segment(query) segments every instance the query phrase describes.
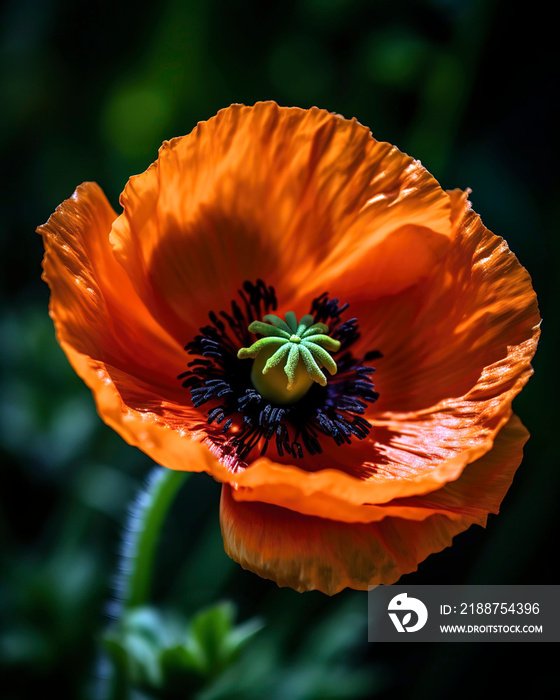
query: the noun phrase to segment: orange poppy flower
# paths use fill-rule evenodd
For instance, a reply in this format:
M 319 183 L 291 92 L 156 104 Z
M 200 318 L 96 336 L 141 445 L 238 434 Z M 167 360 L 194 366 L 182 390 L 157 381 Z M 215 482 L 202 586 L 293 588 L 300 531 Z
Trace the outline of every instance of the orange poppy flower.
M 120 201 L 124 211 L 118 217 L 96 183 L 83 183 L 39 230 L 45 242 L 44 276 L 52 291 L 50 309 L 59 341 L 76 371 L 92 389 L 100 416 L 129 443 L 170 469 L 207 472 L 222 483 L 221 522 L 226 552 L 244 567 L 296 590 L 318 589 L 332 595 L 343 588 L 393 583 L 431 553 L 449 546 L 454 535 L 496 513 L 521 459 L 527 432 L 512 413 L 511 402 L 530 377 L 541 321 L 530 278 L 502 239 L 487 231 L 462 191 L 446 192 L 422 165 L 389 144 L 374 140 L 367 127 L 319 109 L 282 108 L 270 101 L 250 107 L 234 104 L 187 135 L 164 143 L 154 164 L 127 183 Z M 301 396 L 289 393 L 302 383 Z

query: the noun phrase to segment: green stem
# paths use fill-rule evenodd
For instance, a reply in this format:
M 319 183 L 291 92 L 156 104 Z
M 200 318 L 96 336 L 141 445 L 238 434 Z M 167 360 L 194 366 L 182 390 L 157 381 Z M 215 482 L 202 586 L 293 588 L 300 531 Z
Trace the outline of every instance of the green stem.
M 128 609 L 145 604 L 150 597 L 156 551 L 165 519 L 176 495 L 190 473 L 177 471 L 157 467 L 149 474 L 146 486 L 137 496 L 131 507 L 122 546 L 121 557 L 119 564 L 120 576 L 117 586 L 117 599 L 113 604 L 111 615 L 115 617 L 115 622 L 121 619 Z M 127 677 L 127 660 L 123 658 L 113 658 L 112 672 L 107 675 L 102 672 L 99 698 L 114 700 L 129 700 L 130 692 Z
M 150 474 L 146 490 L 140 493 L 136 508 L 130 515 L 132 536 L 127 546 L 127 550 L 124 554 L 128 559 L 130 563 L 128 583 L 123 603 L 125 608 L 132 608 L 143 604 L 149 599 L 153 574 L 153 566 L 158 542 L 165 518 L 177 492 L 190 474 L 189 472 L 176 471 L 159 467 Z

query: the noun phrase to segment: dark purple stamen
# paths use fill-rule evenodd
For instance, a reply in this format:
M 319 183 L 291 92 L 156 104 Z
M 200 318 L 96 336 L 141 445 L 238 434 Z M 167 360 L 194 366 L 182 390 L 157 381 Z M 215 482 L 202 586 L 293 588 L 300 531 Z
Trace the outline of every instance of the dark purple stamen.
M 207 425 L 220 427 L 213 437 L 223 455 L 243 461 L 259 446 L 261 455 L 265 454 L 271 441 L 275 443 L 278 455 L 301 459 L 306 451 L 313 456 L 322 452 L 320 439 L 326 435 L 338 445 L 349 444 L 352 438 L 365 439 L 372 427 L 363 417 L 367 405 L 376 401 L 378 397 L 370 375 L 376 370 L 362 363 L 381 357 L 379 351 L 370 351 L 361 359 L 354 358 L 349 350 L 359 337 L 357 318 L 342 321 L 341 315 L 348 309 L 348 304 L 339 305 L 338 299 L 330 299 L 326 293 L 315 299 L 310 310 L 315 322 L 327 323 L 331 337 L 340 341 L 341 346 L 336 358 L 338 373 L 323 387 L 316 383 L 298 403 L 279 406 L 265 400 L 253 386 L 250 377 L 251 365 L 237 358 L 238 349 L 254 342 L 248 330 L 249 324 L 277 308 L 275 291 L 261 280 L 254 284 L 246 281 L 240 293 L 242 304 L 232 301 L 231 312 L 209 313 L 211 324 L 201 328 L 200 333 L 185 348 L 195 359 L 188 364 L 189 369 L 178 376 L 184 387 L 190 388 L 193 406 L 198 407 L 210 401 L 214 404 L 207 412 Z M 228 433 L 235 422 L 237 431 Z

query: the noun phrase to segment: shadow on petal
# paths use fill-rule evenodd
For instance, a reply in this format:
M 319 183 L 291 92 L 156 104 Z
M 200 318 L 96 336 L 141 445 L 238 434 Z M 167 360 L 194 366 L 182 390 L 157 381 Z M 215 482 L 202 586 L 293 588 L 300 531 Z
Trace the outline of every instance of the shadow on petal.
M 259 502 L 237 501 L 235 491 L 227 484 L 223 486 L 220 511 L 225 550 L 231 557 L 245 568 L 277 583 L 301 591 L 316 589 L 331 595 L 346 587 L 365 590 L 372 585 L 395 583 L 403 574 L 412 572 L 429 554 L 440 551 L 451 544 L 453 537 L 473 524 L 485 525 L 488 512 L 496 512 L 522 459 L 522 447 L 529 435 L 515 415 L 499 433 L 492 451 L 468 467 L 459 480 L 423 497 L 415 497 L 386 504 L 387 514 L 379 520 L 380 506 L 372 507 L 373 522 L 345 522 L 302 514 L 286 508 Z M 417 509 L 425 509 L 425 519 L 408 519 L 407 514 L 417 518 Z M 356 517 L 365 517 L 366 505 L 356 509 Z

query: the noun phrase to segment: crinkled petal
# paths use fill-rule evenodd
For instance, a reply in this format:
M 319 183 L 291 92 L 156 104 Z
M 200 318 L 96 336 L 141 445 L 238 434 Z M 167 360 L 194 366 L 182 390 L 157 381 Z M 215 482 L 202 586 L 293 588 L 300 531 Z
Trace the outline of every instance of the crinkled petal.
M 481 464 L 493 454 L 502 454 L 490 451 L 494 443 L 493 439 L 477 449 L 465 450 L 458 459 L 445 461 L 437 468 L 415 477 L 408 476 L 404 473 L 391 479 L 364 482 L 337 469 L 330 468 L 302 475 L 302 470 L 293 465 L 281 465 L 265 459 L 258 460 L 254 466 L 237 476 L 235 498 L 241 501 L 259 501 L 273 504 L 306 514 L 332 518 L 348 522 L 368 522 L 385 517 L 389 513 L 412 519 L 423 519 L 428 512 L 424 506 L 434 494 L 447 493 L 444 489 L 461 483 L 466 471 L 477 478 L 481 467 L 475 470 L 472 463 Z M 519 446 L 518 454 L 528 435 L 517 419 L 512 418 L 498 434 L 498 438 L 508 437 L 508 443 Z M 495 496 L 490 487 L 492 476 L 490 472 L 486 475 L 490 480 L 485 486 L 483 503 Z M 484 505 L 482 509 L 486 512 L 492 510 Z
M 344 509 L 429 493 L 458 478 L 464 468 L 490 450 L 495 436 L 511 415 L 511 401 L 528 379 L 537 340 L 539 316 L 529 277 L 502 241 L 487 231 L 460 192 L 445 193 L 421 165 L 387 144 L 376 142 L 362 125 L 319 110 L 282 109 L 270 102 L 250 108 L 235 104 L 186 136 L 163 145 L 158 161 L 146 173 L 131 179 L 121 198 L 125 211 L 118 219 L 97 185 L 85 184 L 40 229 L 46 245 L 45 275 L 52 289 L 51 309 L 60 342 L 78 371 L 95 393 L 100 414 L 124 437 L 164 465 L 176 469 L 204 469 L 255 499 L 282 505 L 306 502 L 307 514 L 323 515 L 323 499 L 345 502 Z M 259 277 L 275 284 L 280 298 L 291 299 L 299 315 L 308 310 L 307 291 L 325 283 L 330 293 L 347 294 L 362 329 L 361 350 L 381 349 L 375 385 L 382 395 L 368 415 L 374 427 L 369 439 L 341 448 L 326 444 L 323 454 L 291 464 L 260 457 L 234 475 L 201 448 L 203 442 L 216 455 L 203 415 L 193 408 L 176 376 L 187 368 L 183 347 L 206 322 L 208 310 L 227 309 L 243 281 Z M 184 457 L 193 449 L 197 455 L 196 465 Z
M 457 190 L 451 193 L 453 237 L 446 257 L 425 280 L 393 297 L 363 299 L 363 289 L 350 299 L 352 313 L 359 318 L 362 334 L 356 352 L 378 349 L 384 356 L 375 361 L 376 370 L 375 381 L 380 397 L 375 406 L 376 413 L 421 411 L 448 399 L 459 399 L 479 383 L 488 381 L 488 371 L 507 372 L 503 382 L 495 375 L 492 392 L 499 396 L 501 385 L 506 393 L 513 377 L 530 372 L 530 361 L 537 347 L 540 319 L 536 296 L 528 273 L 520 264 L 503 239 L 491 233 L 472 210 L 466 194 Z
M 117 216 L 99 186 L 94 183 L 85 183 L 78 187 L 73 196 L 58 207 L 47 223 L 38 228 L 38 232 L 42 234 L 45 246 L 44 277 L 51 289 L 50 313 L 55 323 L 59 340 L 69 344 L 79 352 L 128 370 L 133 368 L 140 377 L 152 381 L 155 385 L 171 383 L 168 375 L 184 367 L 184 352 L 151 315 L 136 294 L 125 272 L 115 259 L 109 241 L 111 226 Z M 169 366 L 170 372 L 164 371 Z
M 218 479 L 224 480 L 228 474 L 204 443 L 204 425 L 199 423 L 194 412 L 178 403 L 167 401 L 134 378 L 76 351 L 68 345 L 61 343 L 72 366 L 93 392 L 98 412 L 106 423 L 116 431 L 129 444 L 139 448 L 156 462 L 175 470 L 214 473 Z
M 321 506 L 311 512 L 312 494 L 343 500 L 349 504 L 385 503 L 393 499 L 431 492 L 459 476 L 465 467 L 491 449 L 495 435 L 511 416 L 511 402 L 532 375 L 531 361 L 538 342 L 540 318 L 531 279 L 501 238 L 492 235 L 471 210 L 465 193 L 451 192 L 453 237 L 447 257 L 431 278 L 392 297 L 365 303 L 351 299 L 351 312 L 359 317 L 362 333 L 361 352 L 378 348 L 384 356 L 376 361 L 375 386 L 381 397 L 366 413 L 373 427 L 369 438 L 338 449 L 323 440 L 324 453 L 290 465 L 259 457 L 236 483 L 247 490 L 248 498 L 284 505 L 284 499 L 305 504 L 305 513 L 323 514 Z
M 45 225 L 39 228 L 45 243 L 44 276 L 51 289 L 50 313 L 54 321 L 58 340 L 76 371 L 93 391 L 100 416 L 128 442 L 141 448 L 155 460 L 172 468 L 199 471 L 212 469 L 216 461 L 199 441 L 206 435 L 199 428 L 201 415 L 183 402 L 185 392 L 176 376 L 186 365 L 185 352 L 153 318 L 135 292 L 123 269 L 114 258 L 109 242 L 109 232 L 116 215 L 100 188 L 95 183 L 86 183 L 77 189 L 72 198 L 61 204 Z
M 422 521 L 389 518 L 368 524 L 339 522 L 305 515 L 264 503 L 237 502 L 232 499 L 230 486 L 222 486 L 221 523 L 226 553 L 244 568 L 264 578 L 273 580 L 281 587 L 289 587 L 298 591 L 319 590 L 329 595 L 335 594 L 346 587 L 365 590 L 371 585 L 395 583 L 403 574 L 416 570 L 418 563 L 429 555 L 450 545 L 454 535 L 467 528 L 470 523 L 466 520 L 452 520 L 443 515 L 433 515 Z
M 286 304 L 286 311 L 307 312 L 312 287 L 339 279 L 350 272 L 364 284 L 371 284 L 373 269 L 380 292 L 394 293 L 429 273 L 449 243 L 450 198 L 421 164 L 386 143 L 377 142 L 363 125 L 319 109 L 282 108 L 270 101 L 253 106 L 233 105 L 206 122 L 200 123 L 190 135 L 164 143 L 157 161 L 144 173 L 130 179 L 120 199 L 125 210 L 115 223 L 111 236 L 116 255 L 143 301 L 174 337 L 184 344 L 206 321 L 208 310 L 227 309 L 244 281 L 261 278 L 282 291 L 281 304 Z M 412 256 L 394 272 L 402 246 L 407 244 Z M 383 275 L 376 261 L 385 260 Z
M 523 448 L 529 437 L 529 433 L 516 415 L 512 415 L 507 424 L 501 429 L 496 438 L 492 450 L 465 468 L 458 479 L 449 483 L 437 490 L 422 496 L 416 496 L 391 502 L 391 506 L 403 505 L 431 510 L 436 513 L 444 512 L 450 517 L 467 517 L 475 523 L 485 527 L 488 514 L 497 514 L 501 503 L 512 482 L 515 473 L 523 458 Z
M 408 499 L 409 503 L 387 504 L 384 518 L 368 522 L 344 522 L 308 515 L 265 503 L 237 501 L 238 494 L 228 485 L 222 486 L 221 523 L 226 552 L 245 568 L 277 583 L 301 591 L 316 589 L 328 594 L 334 594 L 346 587 L 364 590 L 373 585 L 394 583 L 404 574 L 414 571 L 427 556 L 450 545 L 453 537 L 474 523 L 485 525 L 487 512 L 496 512 L 522 457 L 522 446 L 528 435 L 515 417 L 499 434 L 492 452 L 468 467 L 459 480 L 426 497 Z M 417 518 L 413 510 L 426 510 L 424 518 Z
M 513 348 L 505 359 L 484 371 L 480 381 L 468 394 L 458 400 L 450 399 L 421 412 L 382 415 L 371 418 L 373 425 L 370 437 L 345 447 L 327 446 L 323 454 L 305 458 L 303 465 L 281 463 L 266 457 L 257 458 L 245 471 L 234 478 L 237 486 L 252 491 L 251 499 L 284 505 L 284 498 L 301 503 L 307 513 L 315 501 L 313 495 L 318 494 L 342 500 L 349 505 L 386 503 L 396 498 L 429 493 L 458 478 L 464 468 L 490 450 L 497 433 L 510 418 L 512 401 L 532 373 L 529 363 L 534 351 L 534 344 L 530 341 L 519 348 Z M 315 513 L 320 516 L 324 512 L 320 507 Z

